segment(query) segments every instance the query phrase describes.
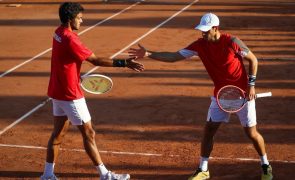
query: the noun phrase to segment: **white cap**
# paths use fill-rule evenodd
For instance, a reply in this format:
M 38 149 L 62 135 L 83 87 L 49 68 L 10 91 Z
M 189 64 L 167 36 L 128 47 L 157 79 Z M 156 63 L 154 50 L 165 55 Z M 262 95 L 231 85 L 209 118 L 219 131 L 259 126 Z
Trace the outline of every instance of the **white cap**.
M 201 19 L 200 24 L 195 27 L 195 29 L 197 29 L 204 32 L 208 31 L 214 26 L 219 26 L 219 19 L 215 14 L 211 13 L 208 13 L 204 15 L 203 16 Z

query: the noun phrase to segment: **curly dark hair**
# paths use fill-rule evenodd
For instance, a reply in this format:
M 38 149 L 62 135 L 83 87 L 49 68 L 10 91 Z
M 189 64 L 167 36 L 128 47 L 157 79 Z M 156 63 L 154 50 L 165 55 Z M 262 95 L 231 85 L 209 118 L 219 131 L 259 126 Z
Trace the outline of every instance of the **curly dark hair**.
M 60 21 L 64 24 L 68 23 L 70 19 L 71 20 L 74 19 L 79 13 L 84 11 L 84 9 L 81 4 L 72 2 L 65 2 L 60 6 L 59 10 L 59 13 Z

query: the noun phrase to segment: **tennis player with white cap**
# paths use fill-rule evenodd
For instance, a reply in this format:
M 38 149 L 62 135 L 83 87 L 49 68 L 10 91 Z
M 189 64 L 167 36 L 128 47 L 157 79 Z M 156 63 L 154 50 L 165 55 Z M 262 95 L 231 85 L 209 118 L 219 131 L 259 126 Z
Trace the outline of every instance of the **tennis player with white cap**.
M 129 51 L 129 55 L 138 59 L 145 57 L 165 62 L 174 62 L 186 59 L 195 56 L 199 56 L 203 63 L 209 75 L 214 83 L 214 89 L 209 109 L 203 137 L 201 145 L 201 154 L 199 166 L 194 174 L 188 180 L 194 180 L 209 179 L 208 161 L 213 148 L 213 139 L 222 122 L 228 122 L 230 118 L 230 114 L 221 110 L 218 106 L 216 101 L 216 97 L 218 90 L 227 85 L 234 85 L 239 87 L 245 91 L 249 100 L 242 110 L 236 113 L 238 115 L 240 122 L 244 129 L 245 133 L 252 142 L 261 160 L 262 171 L 261 180 L 269 180 L 273 178 L 272 169 L 267 158 L 264 140 L 261 134 L 257 131 L 256 126 L 257 122 L 256 120 L 255 95 L 255 83 L 258 64 L 257 59 L 253 53 L 249 49 L 240 39 L 229 34 L 221 33 L 219 29 L 220 22 L 218 17 L 212 13 L 207 13 L 202 17 L 200 22 L 195 29 L 200 30 L 202 37 L 194 41 L 186 47 L 176 52 L 159 52 L 147 50 L 147 49 L 139 44 L 139 48 L 131 48 Z M 242 60 L 245 60 L 249 62 L 248 74 Z
M 195 29 L 197 29 L 203 32 L 207 32 L 208 31 L 213 27 L 218 27 L 219 25 L 219 19 L 215 14 L 209 13 L 207 14 L 202 17 L 199 25 L 197 25 Z

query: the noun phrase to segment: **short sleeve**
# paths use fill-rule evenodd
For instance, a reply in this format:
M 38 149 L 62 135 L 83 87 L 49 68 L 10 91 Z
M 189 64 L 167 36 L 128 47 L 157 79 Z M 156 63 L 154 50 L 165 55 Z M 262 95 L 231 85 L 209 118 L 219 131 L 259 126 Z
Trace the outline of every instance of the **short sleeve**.
M 235 51 L 236 52 L 242 57 L 248 56 L 246 55 L 248 54 L 250 50 L 249 49 L 243 42 L 243 41 L 236 37 L 232 37 L 231 39 L 233 43 L 233 47 Z
M 83 61 L 87 59 L 93 52 L 87 48 L 87 47 L 82 44 L 78 36 L 73 36 L 69 41 L 69 43 L 70 49 L 74 57 L 80 61 Z
M 182 49 L 178 51 L 183 57 L 188 58 L 193 57 L 191 56 L 196 56 L 199 54 L 195 51 L 194 51 L 186 49 Z
M 198 42 L 199 41 L 196 41 L 192 43 L 186 47 L 178 51 L 181 55 L 187 58 L 194 56 L 198 56 L 197 48 Z

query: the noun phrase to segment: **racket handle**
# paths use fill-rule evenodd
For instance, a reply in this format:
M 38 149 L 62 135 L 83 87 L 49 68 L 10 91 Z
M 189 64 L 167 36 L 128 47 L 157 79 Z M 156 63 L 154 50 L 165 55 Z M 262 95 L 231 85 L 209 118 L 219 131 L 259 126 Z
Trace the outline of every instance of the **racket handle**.
M 267 92 L 265 93 L 260 93 L 256 94 L 256 98 L 265 97 L 273 96 L 272 95 L 272 93 L 271 92 Z

